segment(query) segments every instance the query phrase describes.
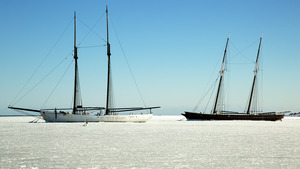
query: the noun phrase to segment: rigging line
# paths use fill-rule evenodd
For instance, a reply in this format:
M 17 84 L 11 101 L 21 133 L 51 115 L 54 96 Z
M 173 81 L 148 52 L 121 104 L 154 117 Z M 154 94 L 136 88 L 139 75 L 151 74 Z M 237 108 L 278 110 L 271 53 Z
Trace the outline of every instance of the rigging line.
M 56 85 L 46 100 L 42 106 L 41 109 L 43 108 L 50 98 L 59 84 L 65 75 L 67 71 L 68 71 L 74 60 L 73 59 L 65 71 Z
M 28 123 L 37 123 L 42 117 L 43 116 L 38 116 L 38 117 Z
M 68 56 L 67 56 L 58 63 L 47 75 L 38 82 L 26 93 L 17 101 L 16 101 L 15 105 L 16 104 L 21 100 L 29 93 L 35 88 L 44 80 L 56 69 L 66 60 L 70 54 L 68 54 Z M 74 51 L 70 52 L 73 53 L 73 52 Z
M 125 59 L 130 72 L 133 79 L 136 87 L 140 96 L 141 99 L 145 107 L 146 107 L 146 105 L 141 93 L 141 92 L 137 84 L 137 82 L 135 78 L 132 70 L 130 66 L 127 58 L 123 48 L 121 42 L 115 29 L 114 23 L 111 21 L 113 26 L 113 29 L 115 33 L 119 43 L 121 49 L 124 57 Z
M 209 92 L 212 87 L 212 86 L 207 90 L 205 90 L 209 87 L 208 86 L 211 82 L 214 72 L 217 67 L 217 63 L 216 65 L 210 76 L 210 78 L 205 87 L 201 95 L 202 96 L 197 103 L 194 109 L 194 111 L 197 109 L 198 105 L 202 103 L 202 101 L 206 96 L 208 92 Z M 216 83 L 215 81 L 213 84 Z M 218 80 L 217 78 L 216 81 Z M 204 92 L 207 91 L 206 93 Z
M 223 85 L 223 95 L 224 95 L 222 99 L 223 99 L 223 104 L 222 108 L 223 110 L 221 111 L 224 111 L 228 108 L 225 106 L 229 105 L 228 102 L 229 104 L 231 100 L 230 100 L 231 98 L 229 97 L 231 92 L 230 93 L 231 89 L 231 86 L 229 82 L 231 81 L 231 66 L 232 65 L 228 64 L 228 62 L 231 58 L 232 57 L 231 54 L 231 44 L 230 42 L 230 47 L 227 54 L 226 59 L 226 76 L 224 76 L 224 84 L 226 85 Z
M 105 14 L 104 12 L 103 14 L 96 22 L 91 29 L 87 24 L 86 24 L 78 18 L 77 17 L 78 21 L 79 21 L 85 26 L 89 29 L 89 31 L 85 36 L 80 42 L 77 46 L 79 46 L 87 37 L 91 32 L 95 33 L 99 38 L 100 36 L 100 40 L 101 38 L 105 43 L 106 41 L 106 40 L 96 32 L 94 30 L 95 27 L 103 17 Z
M 238 55 L 239 55 L 239 54 L 243 56 L 252 63 L 254 62 L 242 53 L 250 47 L 257 43 L 258 40 L 256 40 L 250 44 L 242 50 L 241 51 L 236 47 L 232 41 L 231 42 L 232 46 L 239 52 L 237 54 L 231 57 L 232 58 L 233 58 Z
M 221 59 L 220 57 L 217 62 L 212 70 L 212 71 L 209 77 L 210 77 L 208 81 L 207 82 L 207 83 L 201 95 L 202 96 L 197 103 L 194 109 L 194 112 L 198 107 L 198 105 L 202 103 L 202 99 L 203 101 L 205 97 L 212 87 L 216 82 L 218 79 L 218 77 L 215 81 L 214 83 L 213 81 L 213 85 L 207 90 L 206 90 L 208 87 L 210 83 L 211 85 L 212 78 L 214 77 L 213 74 L 215 74 L 215 70 L 216 72 L 218 65 L 219 67 L 219 61 L 220 63 Z M 205 91 L 207 91 L 206 94 L 205 93 L 204 95 Z M 219 75 L 218 76 L 219 78 Z
M 42 65 L 48 57 L 52 52 L 57 45 L 60 40 L 63 36 L 71 24 L 73 20 L 73 17 L 67 26 L 64 30 L 63 32 L 53 46 L 49 51 L 40 64 L 35 70 L 32 74 L 28 80 L 18 93 L 11 103 L 11 105 L 12 105 L 24 89 L 31 80 L 33 77 L 38 71 Z
M 213 90 L 214 92 L 216 85 L 217 87 L 216 83 L 217 85 L 218 78 L 217 78 L 213 86 L 214 86 L 209 99 L 205 108 L 203 112 L 206 112 L 206 110 L 210 101 L 213 94 Z M 213 109 L 212 108 L 212 110 L 213 110 Z
M 218 79 L 218 77 L 213 84 L 212 86 L 211 84 L 211 86 L 207 91 L 202 98 L 200 98 L 195 108 L 194 109 L 195 112 L 196 110 L 197 109 L 199 104 L 203 101 L 206 96 L 215 85 Z
M 249 105 L 250 95 L 251 91 L 249 89 L 249 95 L 248 93 L 247 101 L 244 108 L 244 113 L 248 112 L 247 111 L 248 105 Z
M 260 62 L 259 67 L 260 65 L 260 72 L 259 70 L 261 79 L 260 81 L 261 85 L 260 83 L 261 88 L 260 86 L 261 92 L 261 102 L 260 100 L 261 105 L 260 103 L 261 108 L 261 112 L 265 111 L 264 110 L 264 96 L 263 98 L 264 94 L 264 83 L 263 79 L 264 81 L 263 74 L 264 76 L 263 63 L 264 63 L 262 59 L 264 58 L 263 55 L 263 50 L 264 52 L 263 48 L 263 44 L 261 47 Z

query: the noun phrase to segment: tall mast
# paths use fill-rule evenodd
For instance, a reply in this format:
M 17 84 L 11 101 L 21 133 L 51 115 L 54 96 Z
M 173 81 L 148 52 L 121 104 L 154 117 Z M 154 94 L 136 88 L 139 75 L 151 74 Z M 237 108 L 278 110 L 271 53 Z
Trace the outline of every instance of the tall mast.
M 258 62 L 260 51 L 261 43 L 262 39 L 262 35 L 260 38 L 260 39 L 258 51 L 256 59 L 256 63 L 254 73 L 254 77 L 252 85 L 252 87 L 250 95 L 249 103 L 247 111 L 247 114 L 250 114 L 250 109 L 253 97 L 254 89 L 256 81 L 256 79 L 258 71 Z
M 222 67 L 220 73 L 220 78 L 218 87 L 217 94 L 214 106 L 213 113 L 216 113 L 216 109 L 219 97 L 221 87 L 223 79 L 223 77 L 225 70 L 225 66 L 226 62 L 225 61 L 227 49 L 229 38 L 228 36 L 226 43 L 226 46 L 224 52 L 223 60 L 222 63 Z
M 109 109 L 110 93 L 110 57 L 111 55 L 110 50 L 109 35 L 108 19 L 108 8 L 106 5 L 106 16 L 107 32 L 107 48 L 108 64 L 108 74 L 107 78 L 108 76 L 107 81 L 107 92 L 106 107 L 106 112 L 105 114 L 107 115 L 111 113 Z
M 77 103 L 76 105 L 77 96 L 77 85 L 78 81 L 77 83 L 78 77 L 77 78 L 78 74 L 78 69 L 77 60 L 78 58 L 77 53 L 76 38 L 76 11 L 74 11 L 74 51 L 75 67 L 75 73 L 74 88 L 74 97 L 73 110 L 73 114 L 77 113 L 76 112 Z

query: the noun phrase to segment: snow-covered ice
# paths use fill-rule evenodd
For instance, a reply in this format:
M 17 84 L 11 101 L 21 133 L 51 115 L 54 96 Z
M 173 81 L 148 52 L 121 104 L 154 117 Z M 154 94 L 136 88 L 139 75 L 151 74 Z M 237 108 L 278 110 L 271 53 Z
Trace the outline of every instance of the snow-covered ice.
M 186 121 L 183 116 L 154 116 L 146 123 L 89 123 L 87 127 L 82 125 L 85 123 L 45 123 L 41 120 L 37 123 L 27 123 L 36 117 L 0 117 L 0 168 L 300 168 L 300 118 L 285 118 L 281 121 L 274 122 L 256 121 Z

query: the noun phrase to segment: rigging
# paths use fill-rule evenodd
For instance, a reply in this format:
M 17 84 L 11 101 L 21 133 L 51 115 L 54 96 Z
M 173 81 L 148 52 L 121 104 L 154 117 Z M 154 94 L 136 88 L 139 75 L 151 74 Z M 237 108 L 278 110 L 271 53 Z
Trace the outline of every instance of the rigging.
M 74 19 L 71 19 L 62 33 L 52 47 L 43 59 L 41 63 L 39 65 L 34 71 L 30 77 L 26 82 L 22 88 L 20 90 L 16 96 L 11 102 L 10 105 L 13 105 L 19 102 L 26 94 L 20 99 L 16 102 L 15 102 L 16 100 L 22 92 L 24 89 L 32 79 L 34 76 L 38 71 L 41 67 L 42 65 L 52 52 L 57 45 L 58 43 L 61 39 L 70 26 L 73 20 Z
M 142 96 L 140 89 L 134 75 L 129 63 L 129 62 L 126 55 L 121 42 L 117 33 L 113 22 L 111 20 L 113 28 L 113 29 L 115 33 L 118 40 L 118 42 L 124 57 L 126 62 L 131 75 L 133 79 L 135 85 L 139 94 L 139 96 L 144 106 L 146 107 L 146 105 L 143 97 Z
M 71 54 L 72 52 L 69 54 L 64 58 L 49 72 L 40 80 L 29 90 L 13 104 L 9 104 L 12 106 L 16 104 L 20 101 L 28 94 L 34 89 L 42 82 L 57 69 L 70 55 L 71 57 Z
M 86 35 L 84 37 L 77 46 L 81 46 L 80 45 L 88 36 L 92 31 L 95 35 L 96 35 L 102 40 L 106 43 L 106 40 L 96 32 L 95 33 L 94 29 L 99 22 L 103 17 L 105 14 L 104 12 L 103 14 L 96 22 L 92 27 L 92 28 L 90 27 L 81 20 L 79 19 L 81 18 L 78 18 L 76 19 L 82 23 L 82 25 L 86 26 L 89 30 L 88 34 L 87 32 Z
M 73 59 L 65 71 L 56 85 L 53 89 L 52 91 L 44 103 L 41 108 L 43 108 L 46 104 L 54 92 L 55 90 L 62 80 L 66 73 L 68 71 L 74 60 Z

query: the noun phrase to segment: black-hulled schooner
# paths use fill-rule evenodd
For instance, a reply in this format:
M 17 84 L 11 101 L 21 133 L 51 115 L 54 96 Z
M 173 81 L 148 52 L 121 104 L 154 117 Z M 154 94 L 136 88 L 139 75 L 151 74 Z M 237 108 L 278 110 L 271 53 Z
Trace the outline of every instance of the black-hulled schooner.
M 38 110 L 34 109 L 22 108 L 18 107 L 10 106 L 7 108 L 18 110 L 35 112 L 39 112 L 43 118 L 46 122 L 99 122 L 100 120 L 101 111 L 105 109 L 104 107 L 83 107 L 82 104 L 82 99 L 81 99 L 79 83 L 78 64 L 77 60 L 78 58 L 77 52 L 76 37 L 76 12 L 74 12 L 74 54 L 75 68 L 74 89 L 74 93 L 73 108 L 62 108 L 46 109 L 42 109 Z
M 107 87 L 106 107 L 105 114 L 105 115 L 100 117 L 100 122 L 145 122 L 150 119 L 153 115 L 151 111 L 152 109 L 161 108 L 159 107 L 139 107 L 119 108 L 115 108 L 113 105 L 113 95 L 111 91 L 112 89 L 111 84 L 112 86 L 111 77 L 111 62 L 110 58 L 111 56 L 109 38 L 108 16 L 108 8 L 106 5 L 106 16 L 107 36 L 107 46 L 108 66 Z M 140 111 L 142 110 L 149 110 L 149 113 L 133 113 L 133 111 Z M 124 112 L 128 112 L 125 115 Z
M 275 112 L 264 112 L 266 113 L 251 111 L 251 107 L 253 103 L 254 92 L 256 84 L 256 80 L 258 71 L 258 64 L 260 52 L 262 37 L 260 37 L 259 47 L 258 50 L 254 72 L 254 76 L 250 94 L 249 101 L 247 107 L 247 109 L 245 113 L 240 113 L 236 112 L 226 111 L 217 108 L 220 103 L 221 99 L 220 98 L 220 92 L 222 88 L 223 82 L 223 78 L 225 71 L 226 60 L 229 37 L 227 39 L 222 62 L 222 66 L 220 72 L 219 83 L 216 96 L 214 103 L 212 112 L 211 114 L 205 113 L 190 112 L 186 111 L 183 115 L 184 116 L 189 120 L 254 120 L 275 121 L 280 120 L 285 117 L 283 116 L 285 115 Z

